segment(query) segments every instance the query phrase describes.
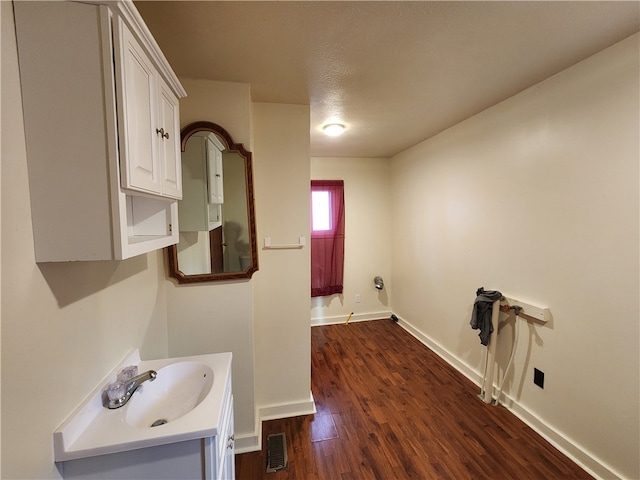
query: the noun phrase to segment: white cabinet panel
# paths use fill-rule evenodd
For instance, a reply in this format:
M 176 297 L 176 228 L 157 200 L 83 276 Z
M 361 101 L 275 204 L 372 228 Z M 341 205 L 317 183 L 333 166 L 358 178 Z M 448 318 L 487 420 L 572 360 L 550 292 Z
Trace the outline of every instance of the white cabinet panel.
M 64 480 L 146 480 L 207 480 L 215 478 L 203 474 L 202 459 L 203 444 L 210 439 L 199 439 L 105 455 L 101 455 L 63 462 L 59 463 Z
M 228 427 L 224 435 L 225 441 L 225 451 L 221 460 L 222 464 L 220 480 L 226 480 L 235 479 L 235 441 L 234 418 L 233 400 L 231 406 Z
M 120 116 L 119 131 L 122 146 L 121 151 L 121 165 L 123 177 L 123 187 L 154 193 L 161 193 L 160 176 L 160 163 L 155 151 L 157 142 L 153 130 L 156 113 L 156 74 L 150 60 L 121 19 L 117 17 L 115 25 L 119 45 L 116 45 L 116 74 L 120 81 L 121 88 L 117 90 L 124 114 Z
M 231 382 L 230 377 L 226 390 L 222 417 L 218 435 L 210 438 L 204 439 L 204 453 L 205 479 L 226 480 L 231 480 L 235 479 L 235 463 L 234 412 Z
M 158 80 L 160 105 L 159 103 L 160 121 L 160 125 L 164 126 L 164 132 L 159 132 L 162 136 L 160 143 L 159 156 L 161 165 L 162 179 L 162 189 L 163 195 L 174 198 L 181 199 L 182 195 L 181 162 L 179 129 L 180 122 L 179 113 L 179 104 L 178 99 L 165 82 L 159 76 Z

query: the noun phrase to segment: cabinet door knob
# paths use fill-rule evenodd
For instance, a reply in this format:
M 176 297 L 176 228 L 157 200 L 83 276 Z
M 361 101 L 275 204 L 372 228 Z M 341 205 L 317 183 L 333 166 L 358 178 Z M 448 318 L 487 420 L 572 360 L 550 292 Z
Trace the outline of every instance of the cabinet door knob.
M 157 135 L 159 133 L 163 139 L 164 138 L 169 139 L 169 133 L 164 131 L 164 129 L 162 128 L 156 130 Z

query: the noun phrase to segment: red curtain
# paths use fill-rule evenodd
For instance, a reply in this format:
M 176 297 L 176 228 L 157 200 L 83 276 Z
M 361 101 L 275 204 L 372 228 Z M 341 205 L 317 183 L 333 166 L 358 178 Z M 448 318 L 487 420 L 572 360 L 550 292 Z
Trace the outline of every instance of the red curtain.
M 313 207 L 311 214 L 312 223 L 311 240 L 311 297 L 326 296 L 343 292 L 345 220 L 344 205 L 344 182 L 340 180 L 311 180 L 311 192 L 317 191 L 328 192 L 329 212 L 329 225 L 327 230 L 313 230 Z

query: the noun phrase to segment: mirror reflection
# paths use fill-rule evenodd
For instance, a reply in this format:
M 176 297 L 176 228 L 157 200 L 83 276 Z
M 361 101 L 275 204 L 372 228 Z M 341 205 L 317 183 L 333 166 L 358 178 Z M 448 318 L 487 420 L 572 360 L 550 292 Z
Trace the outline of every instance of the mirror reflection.
M 198 122 L 184 128 L 182 134 L 182 165 L 183 199 L 178 202 L 180 235 L 178 246 L 168 247 L 169 274 L 181 283 L 198 282 L 250 278 L 257 269 L 257 250 L 255 240 L 251 154 L 240 144 L 235 144 L 229 134 L 221 126 L 208 122 Z

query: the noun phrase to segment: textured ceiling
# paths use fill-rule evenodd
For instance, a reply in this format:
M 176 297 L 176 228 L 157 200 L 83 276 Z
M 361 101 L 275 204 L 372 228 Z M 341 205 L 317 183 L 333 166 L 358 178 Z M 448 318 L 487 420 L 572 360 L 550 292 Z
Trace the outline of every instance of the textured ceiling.
M 311 105 L 311 155 L 320 156 L 388 157 L 406 149 L 560 71 L 640 30 L 640 2 L 627 2 L 469 2 L 393 1 L 389 2 L 233 1 L 142 1 L 135 4 L 179 77 L 250 83 L 253 101 Z M 340 137 L 330 138 L 321 134 L 321 126 L 333 120 L 346 124 L 348 130 Z

